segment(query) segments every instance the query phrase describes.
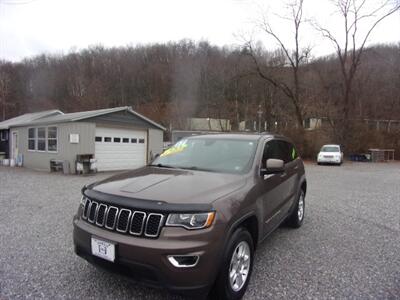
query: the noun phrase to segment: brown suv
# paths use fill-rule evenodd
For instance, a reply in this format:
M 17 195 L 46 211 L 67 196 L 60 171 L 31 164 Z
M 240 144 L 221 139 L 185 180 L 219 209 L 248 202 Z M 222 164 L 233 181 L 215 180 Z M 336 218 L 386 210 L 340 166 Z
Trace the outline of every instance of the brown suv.
M 306 185 L 304 166 L 291 142 L 283 136 L 268 134 L 218 134 L 190 137 L 180 141 L 157 158 L 148 166 L 121 174 L 82 188 L 83 197 L 77 213 L 73 220 L 74 228 L 73 236 L 76 253 L 93 264 L 127 275 L 148 285 L 165 287 L 174 291 L 186 293 L 192 292 L 196 295 L 211 295 L 219 299 L 241 299 L 249 282 L 254 260 L 254 252 L 258 244 L 284 221 L 294 227 L 301 227 L 304 217 Z

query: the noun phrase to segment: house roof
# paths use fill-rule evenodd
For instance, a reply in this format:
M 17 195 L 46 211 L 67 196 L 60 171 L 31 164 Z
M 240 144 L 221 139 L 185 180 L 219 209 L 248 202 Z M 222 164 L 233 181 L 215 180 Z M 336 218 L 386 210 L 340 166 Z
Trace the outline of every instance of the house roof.
M 164 127 L 157 123 L 134 111 L 132 109 L 130 106 L 125 106 L 123 107 L 119 107 L 104 109 L 71 113 L 64 114 L 51 116 L 37 120 L 29 121 L 25 123 L 18 124 L 18 126 L 44 125 L 47 124 L 62 123 L 79 121 L 108 114 L 117 112 L 126 111 L 138 117 L 148 123 L 162 130 L 166 130 Z
M 46 110 L 48 111 L 43 111 L 39 112 L 29 113 L 13 118 L 0 122 L 0 129 L 8 129 L 11 127 L 19 126 L 19 125 L 35 121 L 44 118 L 56 115 L 63 115 L 62 111 L 56 110 Z

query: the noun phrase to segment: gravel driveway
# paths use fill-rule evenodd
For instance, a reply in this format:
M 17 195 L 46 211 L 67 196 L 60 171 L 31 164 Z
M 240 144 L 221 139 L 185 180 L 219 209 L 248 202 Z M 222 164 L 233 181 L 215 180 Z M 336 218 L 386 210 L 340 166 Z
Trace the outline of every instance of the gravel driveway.
M 282 227 L 270 236 L 257 250 L 254 271 L 245 299 L 326 299 L 330 298 L 373 299 L 400 299 L 400 164 L 355 164 L 347 163 L 340 167 L 307 165 L 308 186 L 306 217 L 303 227 L 297 230 Z M 68 176 L 0 167 L 0 299 L 30 298 L 117 299 L 182 299 L 162 291 L 138 286 L 120 277 L 96 269 L 74 254 L 72 246 L 72 217 L 79 203 L 80 189 L 84 184 L 106 177 L 111 174 L 100 174 L 88 177 Z

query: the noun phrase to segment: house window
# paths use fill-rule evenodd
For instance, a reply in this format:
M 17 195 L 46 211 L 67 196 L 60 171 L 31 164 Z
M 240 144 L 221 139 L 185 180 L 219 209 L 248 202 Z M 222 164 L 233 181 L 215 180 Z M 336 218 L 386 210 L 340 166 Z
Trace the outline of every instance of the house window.
M 145 139 L 139 139 L 139 143 L 145 143 Z
M 123 143 L 129 143 L 129 138 L 123 138 L 122 142 L 123 140 Z
M 8 131 L 0 131 L 0 140 L 3 141 L 7 141 L 8 139 Z
M 114 143 L 120 143 L 121 142 L 121 138 L 115 137 L 114 138 Z
M 112 140 L 112 138 L 110 137 L 104 137 L 104 142 L 111 142 Z
M 39 127 L 37 130 L 37 150 L 40 151 L 46 151 L 46 128 L 44 127 Z
M 28 131 L 28 150 L 36 150 L 36 129 L 34 128 L 29 128 Z
M 49 152 L 56 152 L 57 150 L 57 138 L 58 134 L 57 127 L 48 127 L 47 138 L 47 148 Z
M 131 141 L 131 143 L 137 143 L 137 139 L 136 138 L 132 138 Z
M 96 136 L 95 138 L 95 142 L 102 142 L 102 137 L 100 136 Z

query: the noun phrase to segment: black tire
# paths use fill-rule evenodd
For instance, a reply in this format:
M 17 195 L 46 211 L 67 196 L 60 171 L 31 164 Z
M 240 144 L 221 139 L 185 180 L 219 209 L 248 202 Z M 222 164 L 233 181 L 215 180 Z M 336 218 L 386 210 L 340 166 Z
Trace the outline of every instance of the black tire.
M 247 288 L 251 275 L 253 266 L 254 256 L 254 243 L 251 235 L 247 229 L 241 227 L 234 231 L 227 244 L 224 254 L 223 259 L 220 270 L 215 283 L 209 297 L 210 299 L 227 300 L 238 300 L 242 298 Z M 229 274 L 232 256 L 237 247 L 241 242 L 245 242 L 248 244 L 250 252 L 250 264 L 247 277 L 242 287 L 238 291 L 234 291 L 230 283 Z
M 304 219 L 306 205 L 305 204 L 305 193 L 303 189 L 301 189 L 299 194 L 298 199 L 292 213 L 291 214 L 288 218 L 287 223 L 290 227 L 297 228 L 301 227 L 303 223 Z M 303 206 L 303 211 L 300 219 L 299 207 L 300 201 L 302 198 Z

